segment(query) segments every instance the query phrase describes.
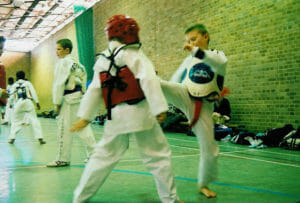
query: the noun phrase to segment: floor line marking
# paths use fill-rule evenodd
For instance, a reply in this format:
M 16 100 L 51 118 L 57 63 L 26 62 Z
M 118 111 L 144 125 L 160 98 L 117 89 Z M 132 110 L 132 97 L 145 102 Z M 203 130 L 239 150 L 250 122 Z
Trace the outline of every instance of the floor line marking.
M 292 156 L 298 156 L 296 157 L 300 156 L 296 154 L 283 153 L 277 152 L 265 151 L 262 149 L 260 149 L 250 148 L 254 151 L 265 153 L 269 153 L 282 155 L 287 156 L 285 155 Z M 222 143 L 223 142 L 218 142 L 218 145 L 223 147 L 236 148 L 243 148 L 241 149 L 245 148 L 241 146 L 247 146 L 245 145 L 239 146 L 241 145 L 233 146 L 228 146 Z M 193 141 L 194 140 L 189 140 L 174 138 L 166 138 L 172 140 L 176 140 L 188 142 L 195 142 L 199 143 L 198 142 L 197 140 Z M 267 147 L 266 149 L 268 149 Z
M 284 193 L 271 191 L 267 190 L 249 187 L 223 183 L 216 182 L 212 182 L 212 184 L 223 186 L 236 188 L 241 189 L 249 190 L 257 192 L 261 192 L 266 193 L 278 195 L 291 197 L 296 198 L 300 198 L 300 196 Z M 150 173 L 135 171 L 123 170 L 117 169 L 113 169 L 114 172 L 119 172 L 136 174 L 145 175 L 151 175 Z M 44 165 L 40 166 L 27 166 L 23 167 L 5 168 L 8 169 L 15 169 L 34 168 L 48 168 Z M 185 180 L 190 181 L 197 182 L 197 179 L 186 178 L 184 177 L 179 177 L 175 176 L 175 179 L 181 180 Z M 84 164 L 80 164 L 76 165 L 72 164 L 71 167 L 75 167 L 84 168 L 85 166 Z M 226 155 L 229 156 L 231 155 Z M 197 155 L 199 155 L 198 153 Z M 183 155 L 182 157 L 184 157 Z
M 236 185 L 224 183 L 218 182 L 212 182 L 212 184 L 213 184 L 221 186 L 229 187 L 246 190 L 250 190 L 250 191 L 266 193 L 271 194 L 296 198 L 298 198 L 299 200 L 300 196 L 298 195 L 296 195 L 285 193 L 273 191 L 262 189 L 245 186 Z M 133 174 L 142 175 L 152 176 L 152 174 L 147 172 L 134 171 L 117 169 L 113 169 L 112 171 L 114 172 L 127 173 Z M 178 180 L 183 180 L 187 181 L 198 182 L 198 180 L 197 179 L 175 176 L 174 178 Z M 85 167 L 83 166 L 76 166 L 79 167 Z
M 235 153 L 240 152 L 251 151 L 254 149 L 247 149 L 243 150 L 237 151 L 224 152 L 220 152 L 219 155 L 229 156 L 237 158 L 252 160 L 257 161 L 265 162 L 275 164 L 290 166 L 295 167 L 300 167 L 300 165 L 287 164 L 287 163 L 272 161 L 259 159 L 246 157 L 242 156 L 233 155 L 229 155 L 229 153 Z M 185 147 L 174 145 L 170 145 L 173 146 L 183 148 L 187 148 L 189 147 Z M 200 149 L 191 148 L 190 149 L 198 150 Z
M 300 168 L 300 165 L 296 165 L 290 164 L 279 162 L 274 161 L 264 160 L 253 158 L 246 157 L 234 155 L 226 154 L 219 153 L 224 156 L 228 156 L 242 159 L 246 159 L 256 161 L 266 162 L 269 163 L 282 165 L 295 167 Z

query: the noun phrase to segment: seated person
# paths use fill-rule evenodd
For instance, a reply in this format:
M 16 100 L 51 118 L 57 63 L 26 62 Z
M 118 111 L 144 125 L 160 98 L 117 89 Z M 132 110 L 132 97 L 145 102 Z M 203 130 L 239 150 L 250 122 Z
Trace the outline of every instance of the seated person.
M 228 99 L 225 98 L 225 96 L 229 94 L 229 90 L 226 88 L 224 88 L 219 99 L 215 101 L 214 106 L 214 111 L 212 115 L 213 119 L 217 125 L 223 125 L 230 121 L 231 119 L 230 113 L 231 113 L 230 103 Z
M 228 123 L 231 119 L 230 112 L 231 114 L 231 110 L 229 100 L 224 97 L 227 95 L 228 95 L 229 91 L 227 88 L 223 88 L 221 95 L 219 99 L 215 101 L 214 106 L 214 111 L 212 115 L 215 125 L 215 138 L 216 140 L 227 139 L 223 141 L 229 140 L 233 132 L 233 129 L 227 126 Z

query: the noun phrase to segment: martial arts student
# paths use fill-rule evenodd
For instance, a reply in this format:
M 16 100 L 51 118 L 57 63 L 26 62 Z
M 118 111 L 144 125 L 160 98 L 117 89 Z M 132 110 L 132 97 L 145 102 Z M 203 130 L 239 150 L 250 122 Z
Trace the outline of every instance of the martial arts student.
M 185 34 L 187 42 L 184 46 L 184 49 L 190 51 L 191 53 L 183 62 L 172 77 L 170 82 L 162 80 L 161 83 L 163 92 L 166 97 L 168 102 L 174 105 L 185 113 L 190 122 L 193 131 L 196 135 L 200 146 L 200 162 L 198 172 L 198 186 L 199 192 L 204 194 L 208 198 L 216 196 L 216 193 L 208 188 L 208 184 L 216 179 L 217 175 L 217 160 L 219 149 L 214 137 L 214 126 L 212 117 L 213 109 L 213 102 L 218 96 L 223 87 L 224 78 L 227 59 L 222 51 L 212 50 L 208 50 L 209 41 L 210 37 L 208 32 L 204 25 L 200 24 L 196 24 L 186 29 Z
M 3 121 L 2 125 L 6 125 L 11 123 L 12 112 L 13 108 L 13 97 L 9 97 L 11 98 L 7 100 L 6 109 L 5 107 L 5 112 L 4 123 Z M 7 91 L 10 96 L 12 93 L 12 86 L 14 82 L 14 79 L 11 77 L 9 77 L 8 80 Z
M 9 137 L 9 144 L 13 144 L 16 138 L 16 134 L 21 130 L 24 120 L 25 115 L 27 120 L 31 124 L 32 128 L 35 138 L 39 140 L 40 144 L 47 144 L 43 139 L 42 130 L 41 125 L 37 117 L 35 109 L 33 102 L 34 101 L 39 111 L 40 107 L 37 94 L 33 86 L 30 82 L 25 80 L 25 71 L 18 71 L 16 74 L 16 81 L 11 88 L 11 92 L 9 100 L 14 99 L 13 109 L 11 121 L 11 131 Z
M 107 23 L 106 31 L 109 42 L 108 49 L 101 53 L 94 67 L 94 77 L 92 82 L 83 98 L 78 115 L 82 118 L 72 126 L 72 131 L 78 131 L 92 121 L 101 100 L 104 100 L 108 111 L 108 119 L 105 123 L 104 128 L 104 134 L 100 142 L 96 145 L 95 150 L 84 170 L 79 184 L 74 192 L 74 203 L 84 202 L 93 196 L 102 185 L 114 167 L 118 162 L 129 146 L 129 136 L 134 136 L 143 161 L 147 169 L 153 174 L 160 199 L 163 203 L 168 203 L 179 202 L 176 190 L 171 163 L 171 152 L 167 141 L 162 131 L 158 122 L 164 120 L 168 107 L 162 92 L 159 81 L 155 74 L 153 64 L 147 57 L 140 48 L 138 33 L 139 29 L 138 25 L 135 20 L 127 16 L 121 15 L 117 15 L 110 18 Z
M 59 59 L 55 66 L 53 88 L 52 90 L 53 102 L 56 107 L 56 113 L 59 115 L 58 120 L 58 153 L 56 159 L 52 162 L 48 163 L 46 167 L 65 167 L 70 165 L 71 158 L 72 140 L 74 133 L 70 132 L 71 125 L 79 118 L 76 116 L 82 96 L 86 89 L 86 85 L 87 77 L 85 68 L 70 55 L 73 47 L 71 40 L 67 39 L 61 39 L 56 42 L 56 53 Z M 80 132 L 79 136 L 84 143 L 87 156 L 86 163 L 92 152 L 96 143 L 92 129 L 89 124 L 85 129 Z

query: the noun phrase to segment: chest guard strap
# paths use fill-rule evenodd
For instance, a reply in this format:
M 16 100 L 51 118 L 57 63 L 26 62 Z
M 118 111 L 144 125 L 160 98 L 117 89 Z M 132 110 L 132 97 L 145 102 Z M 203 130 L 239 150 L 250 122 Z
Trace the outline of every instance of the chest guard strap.
M 144 94 L 139 84 L 139 80 L 134 77 L 134 75 L 127 66 L 120 67 L 115 64 L 114 58 L 119 52 L 123 48 L 127 45 L 119 49 L 116 53 L 112 53 L 111 56 L 107 57 L 104 54 L 102 55 L 111 61 L 108 71 L 101 72 L 100 75 L 99 74 L 102 90 L 102 94 L 104 99 L 105 105 L 108 111 L 108 120 L 111 120 L 111 109 L 115 106 L 121 103 L 125 102 L 129 104 L 135 104 L 139 102 L 145 98 Z M 113 66 L 116 70 L 116 75 L 114 76 L 109 72 Z
M 22 86 L 24 85 L 22 83 L 18 83 L 20 84 L 16 87 L 15 95 L 15 99 L 17 100 L 22 98 L 23 99 L 28 99 L 26 98 L 32 99 L 32 94 L 31 96 L 30 92 L 26 86 Z

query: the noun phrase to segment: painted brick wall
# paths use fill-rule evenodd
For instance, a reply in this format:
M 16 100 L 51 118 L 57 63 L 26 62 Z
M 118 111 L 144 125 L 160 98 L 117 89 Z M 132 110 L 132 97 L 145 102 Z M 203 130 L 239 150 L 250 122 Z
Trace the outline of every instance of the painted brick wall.
M 24 71 L 27 78 L 30 78 L 30 65 L 31 67 L 30 61 L 30 57 L 31 57 L 30 53 L 12 52 L 6 51 L 1 57 L 1 61 L 5 67 L 6 69 L 6 79 L 10 78 L 8 77 L 13 77 L 14 81 L 16 80 L 16 72 L 21 70 Z
M 214 48 L 225 52 L 229 60 L 225 85 L 230 88 L 231 93 L 228 97 L 231 102 L 233 123 L 245 125 L 247 130 L 261 132 L 268 128 L 279 127 L 287 123 L 291 123 L 296 127 L 300 125 L 300 59 L 299 44 L 300 34 L 299 25 L 300 19 L 299 15 L 300 1 L 296 0 L 262 0 L 249 2 L 248 0 L 171 0 L 125 0 L 103 0 L 95 6 L 94 18 L 96 51 L 99 52 L 106 48 L 107 44 L 103 30 L 107 18 L 116 14 L 128 14 L 137 20 L 141 28 L 140 35 L 144 51 L 154 63 L 159 74 L 163 79 L 168 79 L 177 68 L 188 53 L 181 50 L 184 42 L 184 31 L 186 27 L 196 23 L 204 23 L 207 27 L 211 36 L 210 48 Z

